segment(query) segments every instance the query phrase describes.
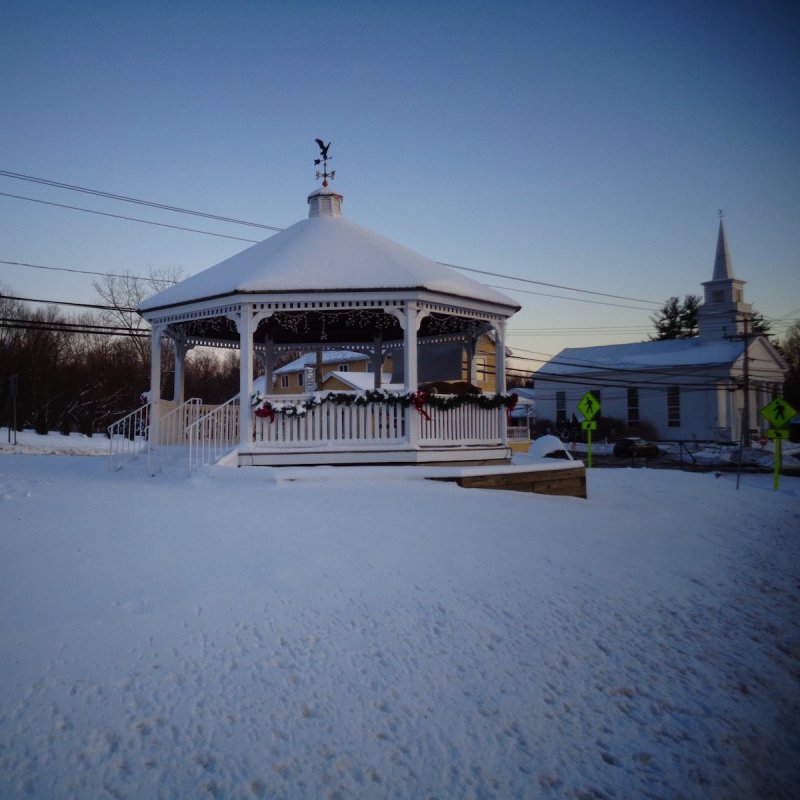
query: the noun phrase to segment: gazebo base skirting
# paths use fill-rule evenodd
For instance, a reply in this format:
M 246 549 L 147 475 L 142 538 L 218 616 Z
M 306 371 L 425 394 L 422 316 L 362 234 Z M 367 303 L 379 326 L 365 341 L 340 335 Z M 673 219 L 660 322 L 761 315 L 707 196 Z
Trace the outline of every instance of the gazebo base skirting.
M 510 461 L 511 451 L 506 445 L 484 446 L 406 448 L 400 447 L 396 449 L 384 446 L 379 449 L 357 447 L 351 444 L 346 447 L 326 446 L 281 448 L 255 447 L 245 450 L 239 448 L 238 459 L 239 466 L 272 466 L 349 465 L 451 465 L 463 464 L 478 465 L 504 465 Z

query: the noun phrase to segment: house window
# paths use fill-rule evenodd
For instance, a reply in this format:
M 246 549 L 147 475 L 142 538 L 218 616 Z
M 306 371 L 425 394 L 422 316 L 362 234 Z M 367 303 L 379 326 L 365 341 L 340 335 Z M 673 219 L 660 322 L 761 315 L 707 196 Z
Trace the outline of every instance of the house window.
M 638 388 L 627 388 L 627 419 L 629 427 L 636 427 L 639 423 L 639 399 Z
M 299 387 L 303 387 L 304 383 L 304 374 L 302 371 L 297 373 L 297 383 Z
M 290 388 L 289 387 L 289 375 L 281 375 L 280 378 L 280 382 L 281 388 L 286 389 Z
M 559 427 L 566 425 L 566 391 L 556 391 L 556 425 Z
M 476 380 L 481 381 L 488 381 L 488 368 L 487 357 L 484 355 L 477 355 L 475 358 L 475 370 Z
M 344 363 L 346 364 L 338 364 L 337 367 L 337 371 L 342 372 L 347 372 L 348 370 L 348 364 Z
M 667 391 L 667 423 L 669 427 L 679 427 L 681 423 L 680 408 L 680 391 L 678 386 L 670 386 Z

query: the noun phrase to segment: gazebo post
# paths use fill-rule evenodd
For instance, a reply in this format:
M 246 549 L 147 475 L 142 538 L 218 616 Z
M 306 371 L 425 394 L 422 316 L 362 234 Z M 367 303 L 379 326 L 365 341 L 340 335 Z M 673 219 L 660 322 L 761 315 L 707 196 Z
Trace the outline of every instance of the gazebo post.
M 250 403 L 250 399 L 253 392 L 253 332 L 254 328 L 252 304 L 243 303 L 235 321 L 240 335 L 240 386 L 239 419 L 240 447 L 248 447 L 251 442 L 252 417 Z
M 166 325 L 153 325 L 151 329 L 150 388 L 149 440 L 151 444 L 158 444 L 158 429 L 161 394 L 161 337 L 165 330 Z
M 403 318 L 404 340 L 404 371 L 406 390 L 410 392 L 416 392 L 418 388 L 418 330 L 421 320 L 421 313 L 416 301 L 411 300 L 406 302 Z M 419 415 L 410 407 L 406 410 L 408 422 L 409 441 L 412 446 L 416 445 L 419 440 Z
M 477 339 L 474 333 L 470 333 L 468 338 L 465 344 L 468 372 L 467 378 L 470 383 L 475 385 L 477 381 L 477 365 L 476 361 Z
M 506 325 L 505 320 L 499 320 L 494 324 L 495 332 L 495 391 L 499 394 L 506 392 L 505 344 Z M 505 407 L 498 409 L 498 425 L 500 437 L 503 444 L 507 444 L 507 435 L 506 414 Z
M 177 407 L 183 404 L 185 397 L 185 358 L 191 346 L 187 344 L 185 335 L 173 337 L 175 359 L 175 363 L 173 399 Z
M 374 389 L 381 389 L 382 369 L 382 351 L 383 339 L 382 334 L 379 332 L 374 335 L 373 344 L 372 361 L 374 377 Z

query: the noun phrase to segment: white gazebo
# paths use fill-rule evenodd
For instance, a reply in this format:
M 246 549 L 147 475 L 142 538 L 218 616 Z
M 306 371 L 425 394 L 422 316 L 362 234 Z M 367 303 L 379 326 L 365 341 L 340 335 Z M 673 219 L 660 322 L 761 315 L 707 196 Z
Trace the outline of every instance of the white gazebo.
M 326 184 L 308 195 L 308 218 L 144 301 L 138 311 L 151 325 L 151 380 L 148 420 L 152 445 L 187 439 L 197 464 L 237 450 L 238 465 L 502 463 L 510 457 L 506 437 L 505 322 L 520 306 L 506 296 L 342 217 L 342 196 Z M 274 366 L 280 354 L 336 349 L 364 352 L 374 358 L 374 388 L 368 392 L 334 393 L 307 391 L 296 396 L 270 395 Z M 496 343 L 495 392 L 480 394 L 430 394 L 419 390 L 419 378 L 430 354 L 459 344 L 474 383 L 475 342 L 488 331 Z M 240 349 L 240 393 L 227 403 L 213 409 L 183 398 L 184 359 L 188 350 L 198 345 Z M 175 346 L 174 396 L 170 402 L 161 398 L 161 341 L 166 336 Z M 381 364 L 388 353 L 394 355 L 395 381 L 402 380 L 403 392 L 381 389 Z M 266 393 L 253 394 L 256 361 L 260 361 Z

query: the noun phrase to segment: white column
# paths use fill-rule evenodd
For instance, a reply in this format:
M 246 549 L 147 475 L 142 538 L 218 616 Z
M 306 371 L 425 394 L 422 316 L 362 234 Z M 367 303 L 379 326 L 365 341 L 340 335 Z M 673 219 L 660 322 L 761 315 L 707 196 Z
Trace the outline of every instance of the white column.
M 409 301 L 406 305 L 404 317 L 404 372 L 406 388 L 410 391 L 416 391 L 418 387 L 417 335 L 420 318 L 419 310 L 416 301 Z
M 184 338 L 175 338 L 174 343 L 175 362 L 174 383 L 173 400 L 177 406 L 182 405 L 185 399 L 184 379 L 185 377 L 185 358 L 187 353 L 190 348 L 186 343 Z
M 505 332 L 506 324 L 504 319 L 495 323 L 495 371 L 496 375 L 495 386 L 496 393 L 504 393 L 506 389 L 505 348 Z M 505 407 L 498 408 L 498 432 L 502 443 L 507 445 L 507 413 Z
M 239 405 L 240 447 L 245 448 L 250 445 L 252 437 L 252 416 L 250 404 L 250 399 L 253 392 L 253 338 L 254 324 L 252 308 L 250 304 L 242 304 L 241 310 L 236 322 L 240 336 L 240 400 Z
M 263 362 L 265 379 L 265 394 L 272 394 L 272 389 L 273 373 L 275 361 L 274 341 L 268 336 L 265 339 L 265 345 Z
M 380 389 L 381 385 L 382 361 L 382 346 L 383 340 L 382 335 L 379 333 L 374 336 L 373 345 L 372 362 L 374 377 L 374 389 Z
M 506 324 L 504 320 L 495 324 L 495 344 L 496 348 L 495 357 L 495 370 L 496 376 L 495 387 L 496 393 L 504 393 L 506 389 L 505 347 L 505 332 Z
M 151 348 L 150 379 L 150 402 L 149 439 L 151 444 L 158 444 L 158 428 L 161 394 L 161 338 L 166 326 L 153 324 L 151 328 Z
M 418 339 L 417 335 L 420 322 L 420 312 L 416 301 L 409 301 L 406 305 L 403 321 L 404 333 L 404 376 L 406 389 L 412 393 L 418 389 L 418 361 L 417 357 Z M 406 409 L 409 443 L 413 447 L 418 443 L 420 436 L 419 414 L 412 404 Z

